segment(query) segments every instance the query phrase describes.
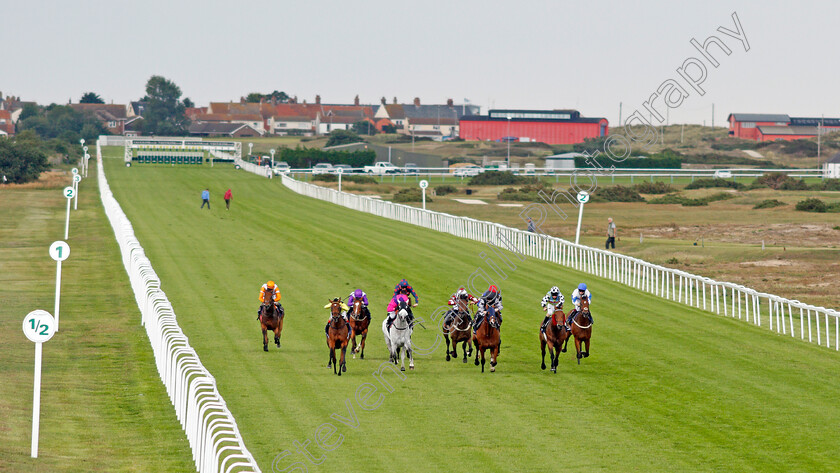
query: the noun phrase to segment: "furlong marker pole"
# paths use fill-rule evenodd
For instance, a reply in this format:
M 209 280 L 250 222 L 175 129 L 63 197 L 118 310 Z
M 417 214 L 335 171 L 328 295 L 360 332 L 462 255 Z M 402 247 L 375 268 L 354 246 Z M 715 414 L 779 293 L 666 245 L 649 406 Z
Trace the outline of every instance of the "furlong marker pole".
M 590 199 L 589 194 L 585 191 L 580 191 L 577 195 L 577 199 L 579 203 L 579 215 L 576 232 L 575 244 L 579 244 L 580 231 L 581 229 L 583 211 L 585 203 Z
M 57 263 L 55 299 L 54 309 L 55 319 L 55 328 L 56 332 L 58 329 L 60 313 L 60 300 L 61 278 L 61 270 L 62 262 L 69 257 L 70 251 L 69 245 L 63 241 L 55 241 L 50 247 L 49 254 Z
M 67 200 L 66 220 L 65 225 L 64 240 L 68 239 L 69 229 L 69 224 L 70 208 L 71 200 L 75 194 L 75 190 L 72 186 L 68 186 L 63 189 L 63 193 Z
M 38 458 L 39 431 L 40 415 L 40 396 L 42 364 L 42 345 L 54 335 L 56 328 L 53 317 L 47 312 L 42 310 L 35 310 L 26 315 L 23 321 L 23 330 L 26 337 L 35 344 L 34 376 L 33 403 L 33 415 L 31 453 L 32 458 Z

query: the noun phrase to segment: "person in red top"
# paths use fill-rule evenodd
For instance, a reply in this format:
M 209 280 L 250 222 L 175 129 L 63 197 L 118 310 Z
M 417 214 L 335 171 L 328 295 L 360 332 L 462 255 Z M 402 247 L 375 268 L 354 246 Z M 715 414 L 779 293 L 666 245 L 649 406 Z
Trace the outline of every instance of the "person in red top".
M 224 197 L 224 198 L 226 205 L 226 209 L 229 210 L 230 206 L 230 201 L 232 197 L 232 193 L 231 189 L 229 189 L 225 192 Z

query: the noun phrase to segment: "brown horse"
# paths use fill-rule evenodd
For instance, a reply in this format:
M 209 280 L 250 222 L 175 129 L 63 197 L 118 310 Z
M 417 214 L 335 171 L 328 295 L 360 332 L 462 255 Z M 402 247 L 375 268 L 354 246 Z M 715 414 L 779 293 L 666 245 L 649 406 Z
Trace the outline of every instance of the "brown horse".
M 346 367 L 345 356 L 348 343 L 349 326 L 341 315 L 342 303 L 340 297 L 330 301 L 331 318 L 330 319 L 327 337 L 327 344 L 330 350 L 330 357 L 328 367 L 333 367 L 334 373 L 341 376 L 342 372 L 346 372 Z M 341 353 L 340 360 L 336 360 L 336 349 L 340 349 Z
M 356 353 L 360 353 L 360 358 L 364 360 L 364 348 L 369 325 L 371 320 L 369 314 L 365 312 L 363 303 L 361 299 L 356 298 L 348 315 L 348 322 L 352 330 L 352 346 L 351 351 L 354 359 Z M 361 334 L 361 341 L 357 348 L 356 336 Z
M 474 334 L 472 340 L 476 348 L 475 365 L 479 366 L 479 352 L 481 356 L 481 363 L 482 373 L 484 372 L 485 358 L 485 351 L 490 349 L 490 371 L 494 372 L 500 350 L 501 339 L 500 338 L 500 325 L 497 314 L 493 313 L 487 312 L 482 324 Z
M 571 327 L 572 333 L 575 339 L 575 344 L 577 355 L 577 361 L 579 365 L 581 358 L 589 357 L 589 346 L 592 329 L 592 323 L 590 320 L 589 301 L 586 296 L 581 296 L 580 307 L 572 321 Z M 585 343 L 585 351 L 581 352 L 581 346 Z
M 544 332 L 541 327 L 539 334 L 541 343 L 542 358 L 541 369 L 546 370 L 545 358 L 546 350 L 546 345 L 548 345 L 550 358 L 551 371 L 555 373 L 558 365 L 558 361 L 560 352 L 566 352 L 566 347 L 563 343 L 568 344 L 568 339 L 571 334 L 566 330 L 564 325 L 565 319 L 565 314 L 560 308 L 555 306 L 550 319 L 546 324 Z
M 472 353 L 471 336 L 470 332 L 471 326 L 471 320 L 469 306 L 469 301 L 466 299 L 458 299 L 458 304 L 454 310 L 454 319 L 450 322 L 442 327 L 447 347 L 446 361 L 450 361 L 451 357 L 457 358 L 457 344 L 462 343 L 463 363 L 467 363 L 467 359 Z M 450 352 L 450 339 L 452 343 L 452 349 Z
M 268 340 L 267 331 L 270 330 L 274 332 L 274 341 L 277 347 L 280 348 L 280 338 L 283 326 L 284 315 L 274 302 L 274 292 L 277 288 L 268 288 L 265 292 L 264 300 L 268 301 L 262 305 L 258 316 L 260 323 L 263 336 L 264 347 L 264 351 L 268 351 Z

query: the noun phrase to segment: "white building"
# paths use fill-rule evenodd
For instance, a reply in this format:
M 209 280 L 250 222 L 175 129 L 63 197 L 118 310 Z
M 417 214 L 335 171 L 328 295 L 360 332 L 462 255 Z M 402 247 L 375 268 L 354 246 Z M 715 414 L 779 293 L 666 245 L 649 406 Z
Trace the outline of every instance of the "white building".
M 837 153 L 829 159 L 823 164 L 823 178 L 840 178 L 840 153 Z

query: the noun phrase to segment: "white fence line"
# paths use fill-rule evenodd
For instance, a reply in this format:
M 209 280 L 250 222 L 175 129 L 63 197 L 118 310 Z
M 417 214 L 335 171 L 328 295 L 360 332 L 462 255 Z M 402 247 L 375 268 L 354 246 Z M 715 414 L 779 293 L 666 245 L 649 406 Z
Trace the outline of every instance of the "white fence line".
M 765 293 L 740 285 L 720 281 L 657 265 L 632 257 L 573 243 L 559 238 L 531 233 L 494 223 L 422 209 L 343 192 L 299 181 L 282 174 L 282 183 L 297 193 L 379 216 L 506 248 L 514 252 L 562 265 L 635 288 L 664 298 L 729 317 L 737 318 L 791 337 L 797 337 L 836 350 L 840 349 L 840 312 Z M 240 164 L 243 169 L 260 174 L 257 170 Z
M 145 327 L 154 353 L 157 369 L 190 445 L 197 472 L 248 472 L 259 473 L 260 469 L 245 446 L 235 420 L 217 389 L 215 379 L 202 364 L 177 323 L 174 311 L 164 292 L 160 290 L 160 280 L 153 269 L 133 231 L 133 227 L 111 192 L 104 173 L 100 141 L 97 145 L 97 167 L 101 199 L 107 216 L 113 228 L 141 315 L 141 322 Z

